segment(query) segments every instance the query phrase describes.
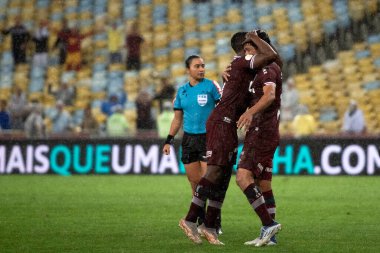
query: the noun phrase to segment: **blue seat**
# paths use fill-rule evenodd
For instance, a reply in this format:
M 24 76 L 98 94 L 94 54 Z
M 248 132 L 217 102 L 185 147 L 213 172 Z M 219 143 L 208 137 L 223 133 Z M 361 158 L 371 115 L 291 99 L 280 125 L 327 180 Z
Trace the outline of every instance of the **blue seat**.
M 329 21 L 325 21 L 323 24 L 325 34 L 330 35 L 328 36 L 333 35 L 337 32 L 335 31 L 337 31 L 338 23 L 336 20 L 327 20 Z
M 363 51 L 359 51 L 355 53 L 356 60 L 357 59 L 359 60 L 360 59 L 369 57 L 371 54 L 369 50 L 361 50 Z
M 367 40 L 369 44 L 371 44 L 380 43 L 380 34 L 373 34 L 375 35 L 370 35 Z
M 338 119 L 338 114 L 335 109 L 336 108 L 330 107 L 323 107 L 325 108 L 321 108 L 320 115 L 319 121 L 324 122 L 334 121 Z
M 172 49 L 179 48 L 183 47 L 184 43 L 184 41 L 182 40 L 174 40 L 169 43 L 169 47 Z
M 39 92 L 43 91 L 45 81 L 44 78 L 35 78 L 31 80 L 29 84 L 29 92 Z
M 281 55 L 285 61 L 289 61 L 294 59 L 295 57 L 295 51 L 296 47 L 295 44 L 291 43 L 286 45 L 281 46 L 279 50 Z
M 380 89 L 380 81 L 378 80 L 374 81 L 372 81 L 364 83 L 363 86 L 364 90 L 369 91 L 373 90 Z
M 380 69 L 380 57 L 376 59 L 375 58 L 374 62 L 373 62 L 376 67 L 376 68 Z

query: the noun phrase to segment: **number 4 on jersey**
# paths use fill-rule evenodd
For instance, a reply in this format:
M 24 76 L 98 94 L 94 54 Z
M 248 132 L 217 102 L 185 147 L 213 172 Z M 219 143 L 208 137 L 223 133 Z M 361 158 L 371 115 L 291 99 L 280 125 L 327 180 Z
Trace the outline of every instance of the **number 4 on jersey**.
M 249 90 L 248 88 L 249 92 L 254 93 L 255 93 L 254 87 L 251 86 L 253 86 L 253 82 L 255 81 L 251 81 L 249 85 Z

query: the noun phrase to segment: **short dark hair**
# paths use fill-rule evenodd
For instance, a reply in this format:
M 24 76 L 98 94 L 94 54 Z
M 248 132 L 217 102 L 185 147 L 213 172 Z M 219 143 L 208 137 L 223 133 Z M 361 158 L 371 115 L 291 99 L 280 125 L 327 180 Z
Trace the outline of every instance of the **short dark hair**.
M 263 30 L 259 30 L 261 29 L 257 30 L 257 34 L 259 38 L 260 38 L 269 44 L 271 44 L 271 41 L 268 34 Z
M 197 55 L 193 55 L 189 56 L 185 61 L 185 64 L 186 68 L 190 68 L 191 63 L 193 59 L 201 58 L 201 56 Z
M 268 34 L 263 30 L 258 29 L 257 31 L 256 29 L 256 32 L 259 38 L 263 40 L 271 46 L 271 41 Z M 251 40 L 246 39 L 243 43 L 243 45 L 247 43 L 251 44 L 257 51 L 257 47 L 258 48 L 256 44 Z
M 243 48 L 243 43 L 246 38 L 245 37 L 247 33 L 248 32 L 238 32 L 234 34 L 231 39 L 231 46 L 235 53 L 238 53 L 242 51 L 244 47 Z

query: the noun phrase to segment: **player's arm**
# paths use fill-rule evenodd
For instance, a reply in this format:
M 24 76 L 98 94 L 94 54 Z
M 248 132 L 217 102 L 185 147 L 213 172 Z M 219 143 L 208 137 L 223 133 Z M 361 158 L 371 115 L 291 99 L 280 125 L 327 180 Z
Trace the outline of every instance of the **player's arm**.
M 177 134 L 182 125 L 183 119 L 183 111 L 181 110 L 175 109 L 174 113 L 174 117 L 171 123 L 169 134 L 166 140 L 163 148 L 163 152 L 165 155 L 169 155 L 170 153 L 170 146 L 172 143 L 176 134 Z
M 276 51 L 266 42 L 263 40 L 258 36 L 256 31 L 252 31 L 247 33 L 247 39 L 250 39 L 257 47 L 257 52 L 256 54 L 251 60 L 250 68 L 255 69 L 260 69 L 275 61 L 278 59 L 278 55 Z
M 263 95 L 255 105 L 250 108 L 244 113 L 241 116 L 237 122 L 237 126 L 239 129 L 243 127 L 247 129 L 250 125 L 252 121 L 254 115 L 264 110 L 269 106 L 270 106 L 275 99 L 276 85 L 274 82 L 266 82 L 263 88 Z

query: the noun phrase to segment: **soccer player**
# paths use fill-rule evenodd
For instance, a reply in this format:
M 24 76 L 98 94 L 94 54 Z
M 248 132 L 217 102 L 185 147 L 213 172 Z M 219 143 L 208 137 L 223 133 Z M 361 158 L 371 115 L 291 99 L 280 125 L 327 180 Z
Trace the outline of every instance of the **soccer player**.
M 184 164 L 185 170 L 194 195 L 195 187 L 205 172 L 207 167 L 206 158 L 206 122 L 211 112 L 215 107 L 216 103 L 219 102 L 221 95 L 221 88 L 217 82 L 205 78 L 205 64 L 203 59 L 197 55 L 191 55 L 185 60 L 186 69 L 189 76 L 189 81 L 178 89 L 174 102 L 174 117 L 172 121 L 168 135 L 163 148 L 163 153 L 167 155 L 170 154 L 170 146 L 175 136 L 183 125 L 184 132 L 182 142 L 182 155 L 181 160 Z M 204 217 L 200 217 L 199 223 L 202 223 Z
M 211 114 L 206 124 L 207 134 L 207 171 L 198 184 L 195 191 L 187 216 L 179 221 L 179 225 L 189 239 L 196 243 L 202 243 L 196 225 L 196 221 L 201 213 L 207 199 L 208 199 L 208 204 L 205 223 L 200 226 L 200 230 L 211 244 L 219 245 L 223 243 L 218 240 L 218 235 L 216 229 L 216 218 L 221 209 L 226 192 L 226 188 L 223 183 L 223 176 L 231 173 L 232 167 L 236 162 L 236 158 L 238 142 L 236 122 L 249 105 L 250 97 L 249 87 L 254 78 L 254 71 L 263 67 L 276 60 L 277 54 L 265 41 L 261 40 L 255 31 L 247 33 L 243 32 L 239 32 L 233 35 L 231 39 L 231 45 L 233 49 L 237 54 L 231 63 L 231 67 L 229 79 L 224 84 L 221 100 Z M 253 40 L 258 47 L 257 54 L 244 56 L 243 43 L 246 35 Z
M 261 246 L 276 244 L 275 234 L 281 229 L 281 225 L 274 221 L 275 215 L 275 202 L 271 186 L 272 174 L 272 161 L 274 153 L 279 143 L 279 123 L 281 99 L 282 87 L 282 80 L 281 67 L 274 62 L 258 71 L 254 80 L 250 85 L 250 91 L 252 95 L 252 100 L 250 109 L 243 113 L 237 122 L 238 129 L 244 127 L 248 129 L 244 141 L 244 145 L 238 166 L 236 179 L 237 183 L 247 198 L 252 207 L 259 217 L 263 226 L 259 237 L 244 244 L 249 245 Z M 244 50 L 248 55 L 256 54 L 257 47 L 254 42 L 247 40 L 244 46 Z M 266 43 L 270 44 L 269 36 L 265 36 Z

